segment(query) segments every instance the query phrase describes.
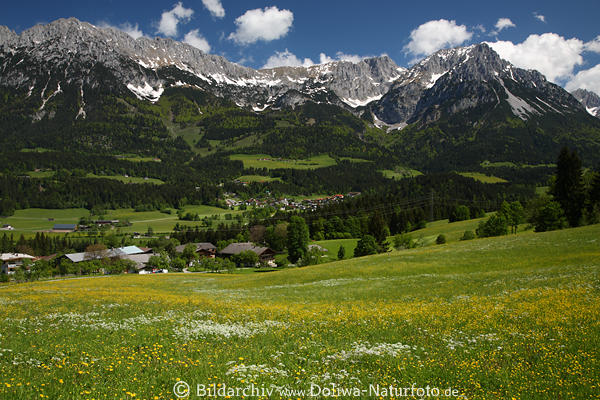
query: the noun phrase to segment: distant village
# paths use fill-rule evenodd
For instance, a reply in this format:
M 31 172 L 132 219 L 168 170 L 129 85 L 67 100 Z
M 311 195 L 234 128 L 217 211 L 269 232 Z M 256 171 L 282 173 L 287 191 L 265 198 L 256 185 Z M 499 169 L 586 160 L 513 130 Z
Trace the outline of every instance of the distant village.
M 328 196 L 322 198 L 298 200 L 290 198 L 284 198 L 276 199 L 272 198 L 258 199 L 252 198 L 245 200 L 239 199 L 237 194 L 233 193 L 225 193 L 225 203 L 230 208 L 240 207 L 241 206 L 262 208 L 270 206 L 282 210 L 292 210 L 313 211 L 320 207 L 335 203 L 341 202 L 345 199 L 356 197 L 360 195 L 360 192 L 350 192 L 345 195 L 339 194 Z

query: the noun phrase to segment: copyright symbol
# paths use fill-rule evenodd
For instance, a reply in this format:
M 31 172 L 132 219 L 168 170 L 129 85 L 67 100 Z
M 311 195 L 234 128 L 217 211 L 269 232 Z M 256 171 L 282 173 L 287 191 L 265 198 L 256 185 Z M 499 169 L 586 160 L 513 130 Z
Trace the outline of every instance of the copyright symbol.
M 173 392 L 177 398 L 181 398 L 188 397 L 190 394 L 190 387 L 186 382 L 182 381 L 178 381 L 174 386 L 173 388 Z

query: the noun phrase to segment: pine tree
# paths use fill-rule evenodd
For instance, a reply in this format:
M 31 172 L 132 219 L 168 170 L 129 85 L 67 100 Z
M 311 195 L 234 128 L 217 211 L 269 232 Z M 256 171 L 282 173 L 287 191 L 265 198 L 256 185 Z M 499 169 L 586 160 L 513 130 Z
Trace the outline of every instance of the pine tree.
M 346 255 L 346 251 L 344 246 L 342 245 L 341 244 L 337 254 L 337 258 L 340 260 L 344 259 Z
M 390 233 L 390 231 L 382 215 L 379 211 L 375 211 L 371 216 L 369 220 L 369 234 L 372 235 L 380 246 L 384 243 Z
M 581 221 L 583 208 L 585 199 L 582 178 L 582 170 L 581 161 L 575 151 L 571 152 L 567 147 L 563 147 L 558 157 L 557 164 L 556 182 L 552 190 L 552 193 L 556 200 L 561 206 L 565 214 L 570 225 L 574 227 L 579 225 Z

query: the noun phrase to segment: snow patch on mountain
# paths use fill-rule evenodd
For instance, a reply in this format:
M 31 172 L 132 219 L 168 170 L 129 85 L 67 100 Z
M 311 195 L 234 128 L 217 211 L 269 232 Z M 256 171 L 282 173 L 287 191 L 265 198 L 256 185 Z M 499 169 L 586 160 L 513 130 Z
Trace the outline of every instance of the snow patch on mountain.
M 523 120 L 527 120 L 531 114 L 541 114 L 537 110 L 524 100 L 516 96 L 509 91 L 500 79 L 500 82 L 504 89 L 508 97 L 507 100 L 511 108 L 514 115 L 517 116 Z
M 133 84 L 127 84 L 127 88 L 140 100 L 148 100 L 154 103 L 158 101 L 165 90 L 161 84 L 158 89 L 155 89 L 151 86 L 145 81 L 143 86 L 137 86 Z
M 384 95 L 377 95 L 375 96 L 369 97 L 365 99 L 359 99 L 345 98 L 341 99 L 344 103 L 348 104 L 350 107 L 355 108 L 363 106 L 365 106 L 371 102 L 374 101 L 380 100 L 383 96 Z

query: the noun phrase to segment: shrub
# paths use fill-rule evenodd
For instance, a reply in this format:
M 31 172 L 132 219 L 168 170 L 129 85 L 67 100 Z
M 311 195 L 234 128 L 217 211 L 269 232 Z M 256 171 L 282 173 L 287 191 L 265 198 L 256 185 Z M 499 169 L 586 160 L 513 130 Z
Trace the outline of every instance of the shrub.
M 439 244 L 444 244 L 446 243 L 446 239 L 445 235 L 441 234 L 436 238 L 436 244 L 441 245 Z
M 495 214 L 490 217 L 487 221 L 481 221 L 476 231 L 478 237 L 488 237 L 506 235 L 508 232 L 508 223 L 505 217 L 501 215 Z
M 465 231 L 463 235 L 463 236 L 459 239 L 463 241 L 468 240 L 472 240 L 476 237 L 474 232 L 472 231 Z
M 246 250 L 248 251 L 243 251 L 236 255 L 232 256 L 231 260 L 235 263 L 237 267 L 254 267 L 259 261 L 258 255 L 254 252 L 250 250 Z
M 459 205 L 461 206 L 456 206 L 452 211 L 449 217 L 449 222 L 453 222 L 466 220 L 470 219 L 470 210 L 468 207 L 464 205 Z
M 365 235 L 358 241 L 357 246 L 354 251 L 354 257 L 358 257 L 375 254 L 378 252 L 378 246 L 376 240 L 373 236 L 369 235 Z
M 415 248 L 417 244 L 415 240 L 409 235 L 405 234 L 396 234 L 392 239 L 392 243 L 393 247 L 397 250 L 404 249 L 410 249 Z
M 542 232 L 556 230 L 565 228 L 567 225 L 567 221 L 563 210 L 559 203 L 554 201 L 546 200 L 541 204 L 539 208 L 533 210 L 530 221 L 534 226 L 536 232 Z
M 346 256 L 346 250 L 344 246 L 342 245 L 341 244 L 337 254 L 337 258 L 340 260 L 343 260 Z

